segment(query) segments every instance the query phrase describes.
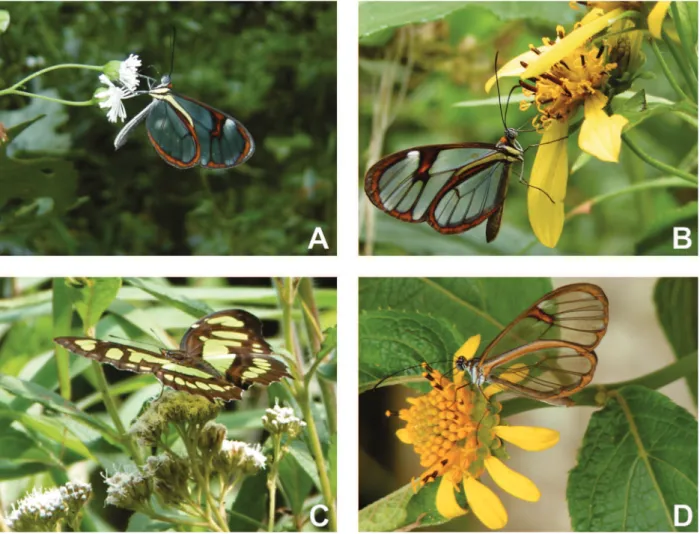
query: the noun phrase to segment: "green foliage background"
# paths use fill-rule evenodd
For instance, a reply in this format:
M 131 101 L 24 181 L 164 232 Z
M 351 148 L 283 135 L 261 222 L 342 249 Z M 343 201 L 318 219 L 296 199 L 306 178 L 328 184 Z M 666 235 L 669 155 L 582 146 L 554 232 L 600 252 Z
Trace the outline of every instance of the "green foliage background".
M 527 214 L 527 188 L 516 181 L 520 166 L 515 167 L 507 197 L 501 231 L 494 243 L 485 243 L 485 224 L 459 235 L 441 235 L 426 224 L 408 224 L 388 216 L 370 204 L 363 190 L 363 178 L 369 164 L 368 151 L 381 74 L 393 68 L 389 53 L 401 28 L 414 27 L 413 68 L 405 100 L 388 112 L 397 115 L 387 130 L 380 156 L 420 145 L 463 142 L 496 142 L 503 133 L 495 87 L 488 95 L 484 90 L 485 81 L 494 75 L 494 57 L 498 51 L 500 65 L 529 49 L 528 45 L 541 45 L 543 36 L 555 38 L 558 23 L 569 33 L 586 9 L 573 10 L 568 2 L 362 2 L 359 10 L 360 78 L 360 156 L 359 169 L 361 197 L 375 219 L 374 253 L 386 255 L 419 254 L 461 255 L 482 254 L 564 254 L 568 255 L 697 254 L 697 247 L 675 251 L 671 248 L 672 226 L 686 226 L 697 236 L 697 189 L 685 183 L 620 194 L 595 205 L 591 212 L 568 219 L 556 250 L 541 246 L 532 233 Z M 635 120 L 644 120 L 629 133 L 644 152 L 669 165 L 697 174 L 697 105 L 687 120 L 681 119 L 671 106 L 655 107 L 654 96 L 675 102 L 677 97 L 662 74 L 658 62 L 646 43 L 642 48 L 646 56 L 645 78 L 636 82 L 631 91 L 646 89 L 647 107 L 640 113 L 642 99 L 632 100 Z M 618 165 L 580 155 L 575 131 L 568 140 L 569 166 L 581 167 L 568 178 L 566 213 L 588 200 L 663 178 L 664 174 L 641 161 L 624 144 Z M 507 118 L 508 126 L 528 128 L 535 111 L 519 112 L 517 102 L 511 101 Z M 697 43 L 697 2 L 682 3 L 693 31 Z M 659 41 L 661 51 L 677 79 L 684 81 L 667 47 Z M 538 142 L 540 135 L 525 132 L 518 138 L 524 148 Z M 526 181 L 537 149 L 533 147 L 525 152 L 525 175 Z M 505 77 L 500 83 L 505 96 L 518 79 Z M 408 61 L 405 55 L 399 60 L 399 75 L 405 69 Z M 473 107 L 456 107 L 456 103 L 477 102 Z M 632 119 L 629 108 L 623 112 Z M 618 97 L 617 106 L 626 101 Z
M 360 531 L 390 531 L 439 526 L 439 530 L 468 531 L 483 529 L 472 514 L 450 521 L 439 514 L 434 503 L 438 484 L 430 483 L 415 494 L 407 481 L 427 467 L 419 468 L 409 445 L 400 442 L 394 432 L 405 423 L 384 417 L 384 410 L 394 411 L 408 406 L 404 399 L 431 390 L 417 365 L 424 361 L 451 377 L 451 357 L 464 341 L 477 333 L 482 336 L 477 356 L 502 329 L 553 287 L 550 278 L 401 278 L 364 278 L 359 281 L 359 363 Z M 600 360 L 607 357 L 659 362 L 652 373 L 642 376 L 632 365 L 624 374 L 625 382 L 603 384 L 600 379 L 572 397 L 577 406 L 570 408 L 550 408 L 563 417 L 582 406 L 595 407 L 581 444 L 563 436 L 557 447 L 569 448 L 578 461 L 568 475 L 566 498 L 572 531 L 697 531 L 698 433 L 697 417 L 656 390 L 679 379 L 685 381 L 697 407 L 698 285 L 697 278 L 665 278 L 655 282 L 651 306 L 675 357 L 674 363 L 660 364 L 669 354 L 618 352 L 624 343 L 606 349 L 604 341 L 596 350 Z M 549 406 L 532 400 L 519 397 L 503 400 L 502 424 L 518 424 L 507 419 L 514 414 Z M 618 320 L 610 320 L 608 336 L 623 339 L 641 326 L 624 322 L 624 311 L 611 299 L 610 310 Z M 693 509 L 694 521 L 686 527 L 673 527 L 673 504 L 687 504 Z M 550 469 L 566 478 L 566 452 L 552 453 Z M 551 517 L 538 517 L 524 529 L 549 531 L 557 510 L 551 510 Z M 632 294 L 640 287 L 635 279 L 611 279 L 609 283 L 624 287 Z M 511 523 L 508 530 L 523 530 L 523 524 Z M 378 381 L 394 374 L 377 388 Z M 544 412 L 539 424 L 549 420 Z M 520 472 L 518 463 L 509 466 Z M 495 486 L 487 476 L 486 485 Z M 392 386 L 408 386 L 410 391 Z
M 6 149 L 0 148 L 0 254 L 134 254 L 258 254 L 262 255 L 305 254 L 315 226 L 322 227 L 332 250 L 315 247 L 314 254 L 334 253 L 336 225 L 336 12 L 335 2 L 276 2 L 202 3 L 198 2 L 50 3 L 0 3 L 10 15 L 10 24 L 0 39 L 0 89 L 9 86 L 40 68 L 27 66 L 35 57 L 42 57 L 46 66 L 62 63 L 103 64 L 135 53 L 143 57 L 144 73 L 156 78 L 170 71 L 171 34 L 176 29 L 173 83 L 176 91 L 204 102 L 236 117 L 249 129 L 258 145 L 249 163 L 226 171 L 178 170 L 164 163 L 150 144 L 143 124 L 131 135 L 126 145 L 115 152 L 112 143 L 122 124 L 108 124 L 103 110 L 96 107 L 68 107 L 15 96 L 0 98 L 0 121 L 8 128 L 43 114 L 47 116 L 29 127 Z M 97 72 L 70 69 L 53 72 L 29 83 L 27 90 L 76 101 L 89 100 L 98 87 Z M 143 96 L 126 102 L 129 118 L 146 106 L 151 97 Z
M 101 473 L 135 469 L 132 456 L 105 409 L 93 364 L 89 359 L 73 355 L 53 343 L 54 336 L 84 335 L 84 330 L 94 326 L 97 338 L 115 340 L 157 351 L 155 346 L 177 346 L 181 335 L 198 318 L 215 310 L 243 308 L 263 320 L 265 339 L 277 350 L 284 349 L 282 305 L 270 279 L 186 279 L 96 278 L 87 283 L 85 279 L 16 279 L 0 279 L 0 489 L 2 514 L 7 514 L 14 502 L 35 488 L 53 488 L 85 472 L 94 490 L 82 521 L 81 531 L 162 531 L 173 526 L 105 504 L 105 488 Z M 293 304 L 291 319 L 306 369 L 318 358 L 324 358 L 315 377 L 308 374 L 315 424 L 331 480 L 335 480 L 336 460 L 335 399 L 318 392 L 322 389 L 336 390 L 335 359 L 336 292 L 334 279 L 309 280 L 308 296 L 317 310 L 321 329 L 326 331 L 324 344 L 317 354 L 305 328 L 299 300 Z M 298 521 L 307 522 L 310 507 L 323 501 L 308 435 L 301 435 L 281 464 L 278 506 L 287 508 L 279 521 L 281 528 L 294 528 Z M 228 428 L 228 439 L 264 443 L 261 417 L 276 399 L 301 414 L 293 396 L 279 383 L 266 388 L 252 387 L 239 402 L 228 403 L 215 420 Z M 123 425 L 128 428 L 147 402 L 160 394 L 162 387 L 153 376 L 123 372 L 108 366 L 102 366 Z M 258 522 L 265 517 L 266 491 L 265 472 L 248 479 L 230 507 L 240 515 L 229 518 L 231 531 L 251 531 L 250 518 Z

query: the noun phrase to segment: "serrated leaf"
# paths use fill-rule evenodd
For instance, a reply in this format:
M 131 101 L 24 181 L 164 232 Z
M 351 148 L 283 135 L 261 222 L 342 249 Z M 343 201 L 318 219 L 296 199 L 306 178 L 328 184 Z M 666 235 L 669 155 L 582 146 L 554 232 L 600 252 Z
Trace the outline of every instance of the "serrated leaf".
M 380 380 L 403 369 L 414 375 L 419 374 L 421 370 L 419 366 L 422 362 L 428 362 L 443 370 L 450 364 L 453 353 L 457 350 L 463 341 L 459 333 L 450 322 L 443 319 L 413 312 L 388 310 L 362 313 L 359 320 L 359 393 L 375 387 Z M 404 376 L 397 379 L 406 384 L 422 389 L 426 381 L 420 378 Z M 387 380 L 382 385 L 390 385 L 397 381 Z
M 581 446 L 576 467 L 570 473 L 567 486 L 567 498 L 573 529 L 577 531 L 681 531 L 697 532 L 698 472 L 697 456 L 698 430 L 696 419 L 689 413 L 658 392 L 638 386 L 628 386 L 617 391 L 604 408 L 592 416 Z M 674 504 L 687 504 L 694 510 L 694 522 L 687 527 L 673 527 Z
M 662 278 L 657 282 L 654 292 L 654 298 L 657 316 L 667 338 L 673 349 L 675 356 L 679 359 L 698 350 L 698 278 Z M 698 393 L 697 375 L 685 378 L 695 401 Z

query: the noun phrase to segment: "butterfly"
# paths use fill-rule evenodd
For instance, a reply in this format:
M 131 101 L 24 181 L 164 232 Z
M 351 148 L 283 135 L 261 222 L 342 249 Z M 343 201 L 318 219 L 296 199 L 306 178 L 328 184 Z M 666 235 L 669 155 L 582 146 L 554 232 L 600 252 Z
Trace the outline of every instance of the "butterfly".
M 501 109 L 501 118 L 504 128 L 504 135 L 495 143 L 459 143 L 419 146 L 403 150 L 382 158 L 367 171 L 364 181 L 364 190 L 373 205 L 397 219 L 412 223 L 426 222 L 434 229 L 443 234 L 462 233 L 486 221 L 486 242 L 495 240 L 499 232 L 513 164 L 521 163 L 520 183 L 528 184 L 523 178 L 524 149 L 517 140 L 520 130 L 506 127 L 506 117 Z M 500 89 L 497 76 L 496 81 L 500 103 Z M 541 191 L 552 201 L 548 193 Z
M 160 353 L 112 342 L 86 337 L 56 337 L 54 342 L 74 353 L 130 372 L 154 374 L 165 386 L 206 397 L 211 400 L 218 398 L 228 401 L 241 399 L 243 391 L 255 384 L 266 386 L 285 377 L 292 378 L 285 364 L 271 356 L 273 351 L 262 335 L 262 323 L 257 317 L 239 308 L 215 312 L 200 319 L 189 328 L 182 338 L 179 349 L 160 349 Z
M 174 167 L 181 169 L 188 169 L 198 164 L 204 167 L 217 169 L 228 168 L 244 163 L 254 154 L 255 146 L 252 136 L 244 126 L 233 117 L 206 104 L 172 91 L 172 83 L 169 75 L 164 75 L 158 84 L 141 93 L 150 95 L 153 99 L 150 104 L 127 123 L 115 138 L 114 145 L 117 150 L 126 143 L 127 136 L 141 123 L 145 120 L 149 140 L 161 158 Z
M 470 359 L 458 354 L 454 360 L 454 372 L 464 372 L 470 383 L 483 392 L 484 386 L 493 385 L 505 391 L 551 404 L 571 406 L 573 402 L 569 397 L 582 389 L 592 381 L 597 364 L 597 357 L 594 351 L 607 331 L 609 316 L 608 298 L 599 286 L 588 283 L 577 283 L 564 286 L 547 293 L 520 314 L 494 338 L 478 356 Z M 431 365 L 423 362 L 424 376 L 432 381 Z

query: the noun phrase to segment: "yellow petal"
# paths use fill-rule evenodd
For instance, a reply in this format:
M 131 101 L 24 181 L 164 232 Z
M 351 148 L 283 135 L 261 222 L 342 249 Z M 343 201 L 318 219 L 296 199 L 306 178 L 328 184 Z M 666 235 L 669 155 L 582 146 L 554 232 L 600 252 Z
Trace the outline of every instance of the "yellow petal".
M 658 1 L 656 4 L 648 15 L 648 26 L 650 34 L 657 39 L 661 39 L 661 35 L 662 25 L 671 3 L 670 1 Z
M 584 105 L 584 118 L 578 138 L 579 146 L 583 151 L 592 155 L 602 161 L 611 162 L 618 162 L 621 145 L 621 131 L 628 122 L 626 118 L 620 115 L 608 116 L 602 107 L 598 98 L 588 98 Z
M 623 8 L 619 8 L 606 13 L 595 20 L 579 27 L 567 35 L 535 60 L 528 67 L 521 75 L 521 79 L 525 79 L 540 75 L 549 70 L 553 65 L 571 54 L 593 36 L 605 29 L 606 27 L 615 22 L 618 16 L 625 12 Z
M 564 218 L 564 202 L 568 177 L 568 163 L 567 144 L 564 138 L 568 131 L 568 124 L 561 122 L 555 121 L 545 132 L 538 148 L 529 182 L 532 187 L 528 188 L 528 215 L 533 231 L 541 243 L 551 248 L 555 247 L 563 230 Z M 539 190 L 545 190 L 549 197 Z
M 529 49 L 528 51 L 515 57 L 502 66 L 497 72 L 498 73 L 490 78 L 485 85 L 485 91 L 488 93 L 495 84 L 497 76 L 499 80 L 506 77 L 520 76 L 525 69 L 521 64 L 521 60 L 528 64 L 529 64 L 537 58 L 538 54 Z M 543 52 L 551 47 L 545 45 L 538 47 L 538 50 Z
M 399 429 L 396 433 L 397 437 L 404 443 L 408 444 L 412 444 L 413 442 L 413 438 L 412 434 L 408 432 L 406 428 L 401 428 L 403 429 Z
M 529 479 L 523 475 L 511 469 L 496 457 L 490 456 L 485 461 L 485 466 L 489 474 L 497 485 L 510 494 L 523 500 L 530 502 L 537 502 L 541 495 L 535 484 Z
M 589 11 L 580 21 L 582 25 L 587 24 L 597 19 L 606 12 L 602 9 L 598 8 L 594 8 Z
M 516 383 L 520 382 L 526 378 L 527 378 L 529 372 L 529 368 L 526 364 L 518 363 L 511 366 L 503 373 L 499 375 L 499 379 L 505 381 Z
M 559 432 L 548 428 L 523 426 L 499 426 L 494 427 L 496 435 L 502 439 L 522 449 L 529 451 L 541 451 L 553 447 L 559 440 Z
M 471 337 L 455 352 L 454 358 L 463 357 L 467 360 L 471 360 L 474 356 L 480 344 L 480 335 L 476 335 Z
M 491 396 L 496 394 L 504 390 L 504 388 L 498 385 L 494 384 L 489 384 L 483 391 L 485 397 L 490 398 Z
M 456 500 L 453 483 L 444 476 L 441 479 L 436 497 L 436 506 L 439 513 L 446 518 L 454 518 L 466 514 L 467 510 L 462 509 Z
M 507 523 L 508 518 L 507 513 L 500 499 L 493 491 L 483 484 L 470 476 L 468 476 L 463 479 L 464 488 L 467 500 L 470 508 L 477 518 L 488 528 L 493 530 L 503 528 Z

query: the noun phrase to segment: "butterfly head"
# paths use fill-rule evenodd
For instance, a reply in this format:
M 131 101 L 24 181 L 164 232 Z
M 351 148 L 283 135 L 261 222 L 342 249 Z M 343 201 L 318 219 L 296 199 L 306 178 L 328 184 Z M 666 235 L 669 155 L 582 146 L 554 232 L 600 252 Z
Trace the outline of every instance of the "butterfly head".
M 466 372 L 469 376 L 472 383 L 477 386 L 481 386 L 485 382 L 485 377 L 478 366 L 480 360 L 479 358 L 475 358 L 468 360 L 463 356 L 459 356 L 455 361 L 455 367 L 457 371 Z

